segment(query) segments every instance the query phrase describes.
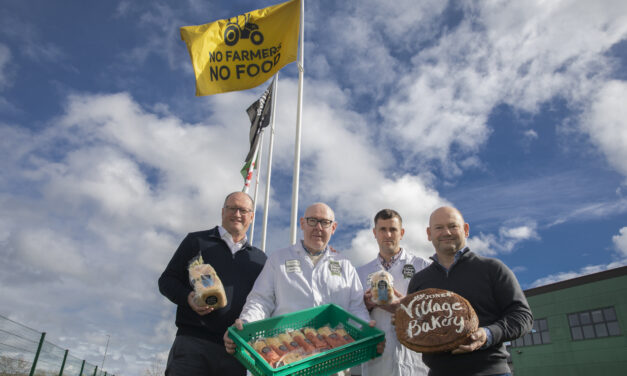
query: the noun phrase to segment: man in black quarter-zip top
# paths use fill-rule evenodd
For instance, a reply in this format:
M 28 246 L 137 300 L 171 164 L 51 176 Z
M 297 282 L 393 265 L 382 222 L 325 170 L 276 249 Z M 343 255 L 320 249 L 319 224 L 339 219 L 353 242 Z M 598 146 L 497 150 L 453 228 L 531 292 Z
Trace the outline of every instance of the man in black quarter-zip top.
M 507 363 L 507 355 L 504 342 L 514 340 L 531 330 L 533 321 L 532 313 L 516 278 L 511 270 L 500 260 L 480 256 L 470 251 L 466 244 L 466 239 L 469 235 L 469 224 L 465 223 L 461 213 L 453 207 L 441 207 L 431 214 L 427 235 L 435 249 L 434 262 L 426 268 L 414 274 L 409 284 L 407 294 L 428 288 L 435 288 L 453 291 L 468 300 L 473 307 L 479 319 L 479 329 L 471 335 L 469 343 L 462 345 L 450 352 L 436 353 L 423 353 L 423 361 L 430 368 L 429 376 L 446 376 L 450 375 L 465 376 L 501 376 L 512 375 Z
M 222 211 L 222 224 L 209 230 L 189 233 L 182 242 L 159 279 L 159 291 L 177 306 L 176 319 L 177 333 L 168 358 L 165 375 L 172 376 L 246 375 L 246 369 L 231 355 L 226 353 L 223 340 L 223 335 L 227 329 L 239 316 L 247 296 L 267 260 L 264 252 L 248 243 L 246 233 L 254 217 L 252 199 L 246 193 L 234 192 L 226 197 Z M 194 291 L 189 279 L 188 268 L 191 261 L 200 254 L 205 264 L 210 264 L 215 270 L 223 285 L 227 303 L 226 307 L 215 309 L 206 305 L 197 305 L 194 299 Z

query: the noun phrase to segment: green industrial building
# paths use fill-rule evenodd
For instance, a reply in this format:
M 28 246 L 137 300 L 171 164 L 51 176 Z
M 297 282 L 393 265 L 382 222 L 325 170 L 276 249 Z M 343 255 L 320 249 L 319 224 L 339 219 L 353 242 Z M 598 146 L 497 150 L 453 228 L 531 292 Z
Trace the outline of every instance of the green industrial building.
M 512 342 L 509 351 L 511 355 L 511 366 L 515 376 L 600 376 L 627 376 L 627 266 L 617 268 L 527 290 L 525 292 L 534 316 L 534 326 L 532 332 Z

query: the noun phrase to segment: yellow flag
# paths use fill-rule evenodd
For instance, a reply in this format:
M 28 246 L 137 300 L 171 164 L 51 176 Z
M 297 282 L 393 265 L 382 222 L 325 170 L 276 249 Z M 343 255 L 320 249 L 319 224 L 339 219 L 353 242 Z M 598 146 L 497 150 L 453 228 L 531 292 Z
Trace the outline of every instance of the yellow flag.
M 187 47 L 190 54 L 196 79 L 196 95 L 200 96 L 252 88 L 262 84 L 285 65 L 296 60 L 297 56 L 300 18 L 300 0 L 292 0 L 284 3 L 253 11 L 236 17 L 198 26 L 186 26 L 180 28 L 181 36 Z

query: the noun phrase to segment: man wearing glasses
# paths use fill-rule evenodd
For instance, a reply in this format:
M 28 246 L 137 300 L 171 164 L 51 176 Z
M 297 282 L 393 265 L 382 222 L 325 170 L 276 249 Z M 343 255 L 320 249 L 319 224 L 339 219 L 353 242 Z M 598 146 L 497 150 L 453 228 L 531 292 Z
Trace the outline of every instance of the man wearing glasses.
M 299 222 L 303 233 L 303 239 L 291 246 L 271 253 L 248 298 L 240 316 L 240 320 L 236 320 L 236 327 L 241 329 L 242 322 L 250 322 L 330 303 L 335 303 L 368 323 L 370 318 L 363 301 L 363 290 L 356 271 L 350 261 L 327 245 L 337 226 L 332 208 L 323 203 L 317 203 L 308 207 Z M 236 345 L 225 335 L 226 352 L 233 353 Z M 379 352 L 383 352 L 384 341 L 378 347 Z
M 245 368 L 233 357 L 225 352 L 223 334 L 239 315 L 249 293 L 266 260 L 266 256 L 264 252 L 248 243 L 246 233 L 253 219 L 253 201 L 247 193 L 235 192 L 227 195 L 222 211 L 222 224 L 211 229 L 188 234 L 179 246 L 159 280 L 159 288 L 161 293 L 177 305 L 176 324 L 178 328 L 175 340 L 170 351 L 165 374 L 171 376 L 246 375 Z M 188 269 L 189 263 L 200 254 L 204 262 L 213 266 L 224 287 L 227 303 L 226 307 L 218 309 L 204 305 L 197 305 L 193 299 L 194 292 L 189 280 Z

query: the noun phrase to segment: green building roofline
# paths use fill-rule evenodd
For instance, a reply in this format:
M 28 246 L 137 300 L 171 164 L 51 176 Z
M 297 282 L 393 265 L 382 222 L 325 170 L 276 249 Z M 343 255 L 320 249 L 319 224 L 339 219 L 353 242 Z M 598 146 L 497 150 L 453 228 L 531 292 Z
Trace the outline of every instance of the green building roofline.
M 546 293 L 572 287 L 613 278 L 627 275 L 627 266 L 623 266 L 617 268 L 611 269 L 566 280 L 550 284 L 529 289 L 524 291 L 525 295 L 529 297 Z

